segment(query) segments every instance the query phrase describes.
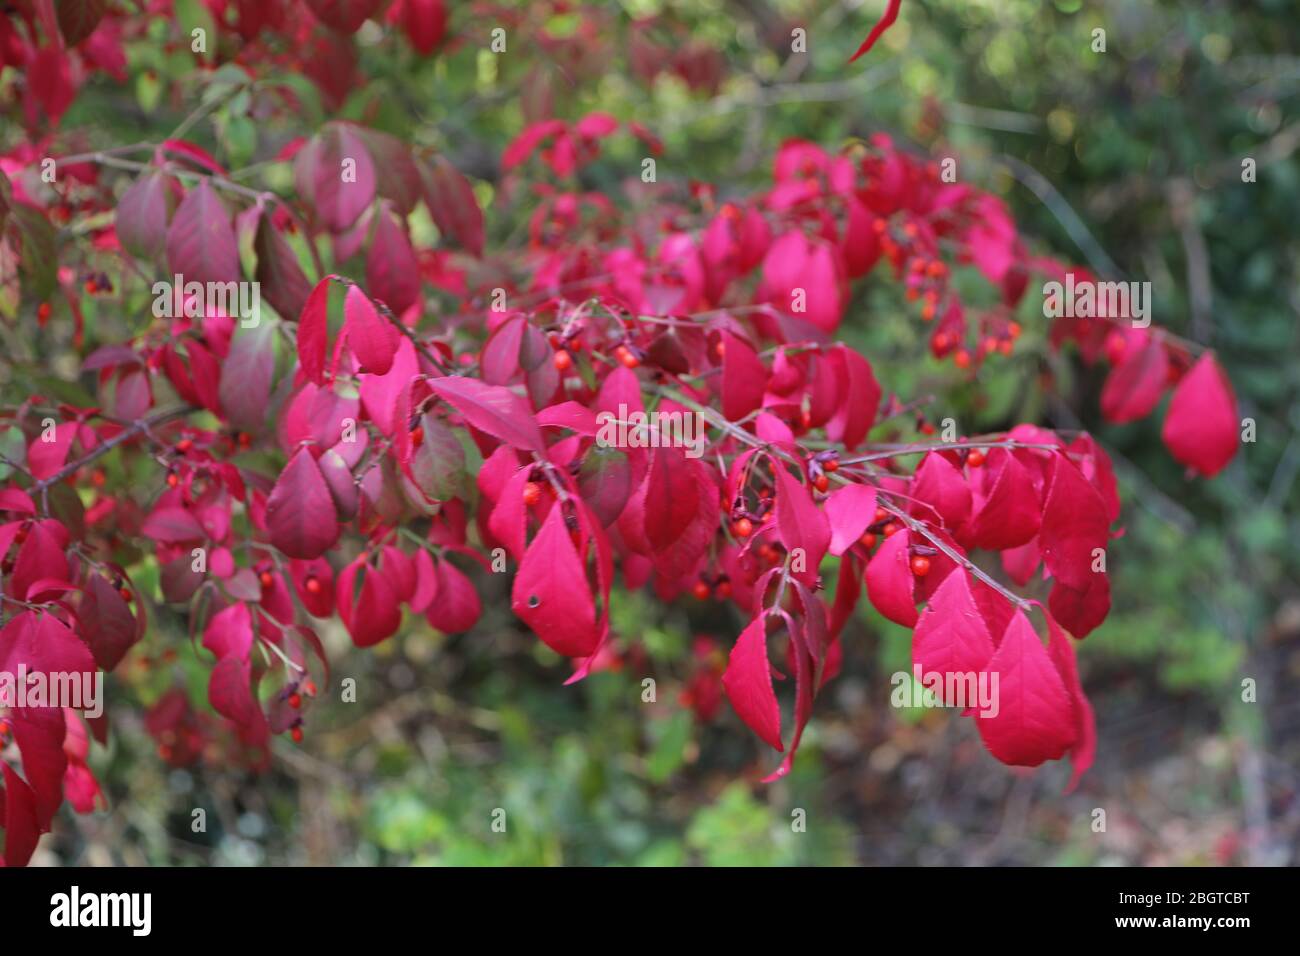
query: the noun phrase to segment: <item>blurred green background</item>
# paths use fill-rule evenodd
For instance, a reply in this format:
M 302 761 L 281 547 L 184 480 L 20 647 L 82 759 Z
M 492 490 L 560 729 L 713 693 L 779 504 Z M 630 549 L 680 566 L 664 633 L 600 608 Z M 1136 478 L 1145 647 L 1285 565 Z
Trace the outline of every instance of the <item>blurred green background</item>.
M 1017 775 L 989 757 L 970 723 L 948 712 L 891 709 L 889 675 L 910 666 L 909 635 L 864 606 L 846 629 L 844 671 L 820 698 L 793 774 L 774 786 L 755 783 L 774 764 L 723 701 L 715 721 L 699 723 L 679 699 L 696 666 L 694 638 L 709 635 L 724 653 L 743 622 L 719 605 L 618 594 L 613 620 L 633 663 L 566 688 L 567 668 L 510 616 L 501 582 L 481 579 L 486 615 L 471 635 L 434 635 L 420 619 L 373 653 L 339 653 L 334 676 L 357 678 L 359 702 L 316 707 L 303 748 L 279 740 L 272 770 L 259 776 L 215 768 L 171 771 L 156 758 L 133 701 L 151 701 L 177 673 L 200 693 L 206 673 L 177 619 L 161 613 L 139 656 L 177 649 L 177 660 L 115 684 L 114 742 L 91 757 L 113 803 L 110 812 L 59 822 L 37 862 L 333 864 L 1288 864 L 1300 853 L 1300 484 L 1300 232 L 1300 4 L 1273 0 L 1254 3 L 1051 0 L 904 0 L 901 20 L 862 61 L 845 63 L 885 5 L 754 0 L 626 0 L 601 5 L 595 31 L 557 4 L 514 6 L 553 39 L 497 57 L 483 52 L 491 19 L 471 4 L 451 2 L 451 31 L 463 39 L 429 60 L 384 40 L 371 24 L 358 37 L 366 83 L 335 111 L 298 77 L 307 104 L 296 128 L 263 125 L 224 108 L 190 134 L 236 168 L 265 161 L 287 140 L 341 114 L 445 151 L 472 176 L 488 208 L 489 246 L 521 235 L 521 221 L 493 214 L 498 154 L 544 97 L 566 118 L 598 109 L 641 122 L 664 138 L 659 181 L 710 180 L 738 190 L 763 186 L 779 142 L 799 136 L 832 148 L 882 130 L 919 152 L 960 157 L 959 178 L 1004 196 L 1035 250 L 1153 286 L 1155 322 L 1216 349 L 1259 436 L 1216 481 L 1187 480 L 1159 441 L 1162 412 L 1123 428 L 1102 424 L 1096 405 L 1105 368 L 1085 369 L 1072 352 L 1049 353 L 1031 289 L 1017 355 L 989 364 L 975 387 L 926 355 L 923 328 L 893 282 L 865 281 L 842 331 L 871 358 L 887 390 L 940 396 L 930 413 L 975 431 L 1027 420 L 1093 430 L 1113 455 L 1121 482 L 1124 533 L 1110 551 L 1115 597 L 1110 619 L 1080 647 L 1081 675 L 1098 717 L 1098 761 L 1076 792 L 1063 797 L 1068 766 Z M 81 96 L 62 124 L 103 145 L 146 139 L 176 126 L 207 81 L 160 42 L 131 45 L 133 87 L 101 83 Z M 646 83 L 628 64 L 637 31 L 670 50 L 687 47 L 686 80 L 668 70 Z M 618 139 L 585 175 L 588 187 L 616 193 L 640 147 Z M 288 190 L 287 170 L 256 166 L 250 179 Z M 1035 383 L 1045 371 L 1056 376 L 1062 400 L 1046 403 Z M 94 334 L 110 342 L 129 332 L 104 315 Z M 807 29 L 809 54 L 789 54 L 791 27 Z M 193 808 L 208 809 L 207 832 L 190 831 Z M 1242 158 L 1257 160 L 1257 182 L 1241 182 Z M 199 3 L 176 3 L 179 17 L 207 16 Z M 323 636 L 336 651 L 349 645 L 338 627 Z M 643 678 L 656 680 L 656 702 L 643 702 Z M 1245 678 L 1257 682 L 1257 701 L 1242 701 Z M 1105 29 L 1106 52 L 1093 52 L 1095 28 Z

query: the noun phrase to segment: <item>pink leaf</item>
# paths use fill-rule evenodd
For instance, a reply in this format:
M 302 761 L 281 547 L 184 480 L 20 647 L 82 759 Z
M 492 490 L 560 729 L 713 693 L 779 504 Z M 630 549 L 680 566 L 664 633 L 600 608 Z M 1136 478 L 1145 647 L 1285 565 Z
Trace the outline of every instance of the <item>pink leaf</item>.
M 429 387 L 459 411 L 471 425 L 517 448 L 530 451 L 543 451 L 545 447 L 540 430 L 526 401 L 508 388 L 486 385 L 476 380 L 462 377 L 445 377 L 429 380 Z
M 868 597 L 879 612 L 888 619 L 905 627 L 914 627 L 918 620 L 914 596 L 914 575 L 910 567 L 909 548 L 909 535 L 905 530 L 899 530 L 887 537 L 871 558 L 866 570 L 865 577 Z
M 348 345 L 359 361 L 361 371 L 382 375 L 386 374 L 392 367 L 399 343 L 400 334 L 386 317 L 381 315 L 369 298 L 357 285 L 348 287 L 344 303 L 345 326 Z
M 1239 441 L 1240 423 L 1235 396 L 1231 385 L 1211 352 L 1206 352 L 1178 384 L 1168 409 L 1162 431 L 1162 438 L 1176 460 L 1207 477 L 1212 477 L 1224 468 L 1235 454 Z
M 853 483 L 841 487 L 830 494 L 825 505 L 825 513 L 831 529 L 831 539 L 829 550 L 832 555 L 839 556 L 856 544 L 869 525 L 873 523 L 876 506 L 876 492 L 874 488 L 861 484 Z
M 185 197 L 176 211 L 167 233 L 166 243 L 169 268 L 186 282 L 215 283 L 239 282 L 241 274 L 236 236 L 227 210 L 207 179 L 203 178 Z
M 329 489 L 314 458 L 305 447 L 296 452 L 277 481 L 267 501 L 266 519 L 272 543 L 289 557 L 306 559 L 317 558 L 336 543 L 340 532 L 335 506 Z
M 760 617 L 753 620 L 742 632 L 731 651 L 728 664 L 722 678 L 723 687 L 733 707 L 745 723 L 766 743 L 779 752 L 784 751 L 780 730 L 780 712 L 773 685 L 767 650 L 765 619 Z
M 775 508 L 778 533 L 784 545 L 793 554 L 798 548 L 803 554 L 803 571 L 793 571 L 796 578 L 811 587 L 817 580 L 819 566 L 830 544 L 831 533 L 827 518 L 814 503 L 808 489 L 789 473 L 782 463 L 774 467 L 777 495 Z
M 516 575 L 512 591 L 512 610 L 550 647 L 558 653 L 571 657 L 585 657 L 594 651 L 600 635 L 596 625 L 595 607 L 585 569 L 557 503 L 552 507 L 536 537 L 527 549 Z
M 978 730 L 990 752 L 1001 762 L 1015 766 L 1034 766 L 1062 756 L 1077 739 L 1073 702 L 1051 657 L 1022 611 L 1017 610 L 986 669 L 991 690 L 993 675 L 997 676 L 996 691 L 993 696 L 998 712 L 993 716 L 975 715 Z
M 994 644 L 970 588 L 966 573 L 960 569 L 947 576 L 937 589 L 920 617 L 913 635 L 913 662 L 921 667 L 923 675 L 935 674 L 944 676 L 946 688 L 949 674 L 959 678 L 977 674 L 987 666 L 994 652 Z M 943 700 L 947 706 L 975 706 L 975 700 Z

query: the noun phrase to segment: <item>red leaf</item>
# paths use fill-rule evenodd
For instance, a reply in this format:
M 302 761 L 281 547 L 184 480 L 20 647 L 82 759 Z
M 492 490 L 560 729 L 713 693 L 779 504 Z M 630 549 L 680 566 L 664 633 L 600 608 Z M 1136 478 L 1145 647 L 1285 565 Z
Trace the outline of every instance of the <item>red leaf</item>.
M 144 172 L 123 194 L 118 204 L 115 219 L 115 231 L 121 246 L 134 255 L 152 262 L 160 259 L 166 244 L 169 217 L 172 207 L 173 196 L 170 179 L 159 171 Z
M 419 300 L 421 288 L 419 267 L 407 233 L 386 210 L 379 214 L 366 260 L 366 273 L 367 289 L 399 316 Z
M 178 544 L 186 542 L 205 540 L 207 535 L 197 518 L 189 511 L 177 505 L 166 505 L 154 509 L 144 523 L 141 533 L 152 540 L 168 544 Z
M 976 501 L 974 516 L 965 535 L 971 546 L 994 550 L 1003 550 L 1024 545 L 1037 534 L 1041 523 L 1041 514 L 1032 476 L 1016 457 L 1005 449 L 990 449 L 984 468 L 986 481 L 991 476 L 991 485 L 985 497 Z
M 28 467 L 33 477 L 39 480 L 47 479 L 59 471 L 65 464 L 77 432 L 77 422 L 63 422 L 54 427 L 51 441 L 44 441 L 45 434 L 44 430 L 30 445 L 27 452 Z
M 803 552 L 803 571 L 793 571 L 794 577 L 811 587 L 816 583 L 819 567 L 831 542 L 831 531 L 826 517 L 814 503 L 808 488 L 791 475 L 782 463 L 777 463 L 774 468 L 777 494 L 775 508 L 778 533 L 787 550 L 793 555 L 797 548 Z
M 966 573 L 959 570 L 948 575 L 935 592 L 919 619 L 913 635 L 913 662 L 920 667 L 924 678 L 931 674 L 943 675 L 944 687 L 948 687 L 948 674 L 959 678 L 976 675 L 987 667 L 994 652 L 994 643 L 971 591 Z M 971 707 L 976 705 L 975 699 L 945 700 L 945 705 Z M 938 694 L 943 699 L 943 688 Z
M 733 707 L 745 723 L 766 743 L 779 752 L 784 751 L 780 730 L 780 713 L 773 685 L 767 650 L 765 619 L 759 616 L 744 629 L 731 650 L 728 665 L 722 677 L 723 686 Z
M 437 581 L 436 596 L 425 617 L 434 628 L 447 633 L 459 633 L 471 629 L 477 622 L 481 613 L 481 602 L 476 590 L 467 576 L 447 559 L 437 560 Z
M 107 578 L 99 574 L 92 574 L 86 584 L 86 589 L 77 614 L 81 632 L 93 655 L 96 663 L 105 671 L 112 671 L 142 635 L 130 607 Z
M 424 200 L 440 232 L 454 239 L 462 248 L 481 259 L 484 246 L 484 216 L 468 180 L 449 162 L 441 157 L 435 157 L 423 168 Z
M 357 285 L 348 287 L 344 305 L 345 327 L 348 344 L 360 364 L 360 371 L 381 375 L 386 374 L 392 367 L 399 343 L 400 334 L 386 317 L 381 315 L 369 298 Z
M 335 124 L 326 129 L 319 138 L 319 149 L 310 153 L 305 149 L 298 155 L 303 163 L 315 162 L 311 169 L 312 200 L 320 219 L 331 232 L 342 233 L 352 226 L 374 199 L 376 191 L 376 173 L 370 153 L 356 131 L 344 124 Z
M 1240 423 L 1235 395 L 1230 383 L 1211 352 L 1206 352 L 1178 384 L 1168 409 L 1162 431 L 1162 438 L 1176 460 L 1207 477 L 1212 477 L 1224 468 L 1235 454 L 1239 440 Z
M 1022 611 L 1017 610 L 987 668 L 992 689 L 992 675 L 998 675 L 994 698 L 998 711 L 993 717 L 975 713 L 978 730 L 990 752 L 1003 763 L 1015 766 L 1036 766 L 1047 760 L 1059 759 L 1078 737 L 1074 719 L 1074 704 L 1051 657 Z
M 651 457 L 644 485 L 644 533 L 652 549 L 657 552 L 673 547 L 698 513 L 700 489 L 694 469 L 682 450 L 674 447 L 655 448 Z
M 879 612 L 888 619 L 905 627 L 914 627 L 918 620 L 914 596 L 914 575 L 910 567 L 909 550 L 909 535 L 905 530 L 899 530 L 887 537 L 870 560 L 866 569 L 865 578 L 868 597 Z
M 747 341 L 727 331 L 723 331 L 720 341 L 724 349 L 722 364 L 722 395 L 723 413 L 728 420 L 735 421 L 743 418 L 761 405 L 769 374 L 753 348 Z
M 289 557 L 307 559 L 318 557 L 334 545 L 338 538 L 340 529 L 332 496 L 315 460 L 305 447 L 294 455 L 277 481 L 267 502 L 266 519 L 272 544 Z
M 1108 524 L 1105 505 L 1099 494 L 1065 455 L 1054 454 L 1049 489 L 1045 501 L 1039 540 L 1044 561 L 1054 577 L 1077 591 L 1088 591 L 1097 572 L 1092 571 L 1096 549 L 1104 549 L 1108 541 Z
M 356 647 L 368 647 L 379 643 L 396 633 L 401 623 L 401 615 L 394 583 L 389 576 L 366 563 L 367 556 L 363 555 L 340 572 L 337 584 L 337 600 L 339 614 Z M 357 574 L 363 575 L 360 587 L 355 586 Z
M 1104 416 L 1112 422 L 1125 423 L 1143 418 L 1155 408 L 1167 385 L 1169 364 L 1165 347 L 1155 336 L 1147 335 L 1140 345 L 1133 338 L 1122 359 L 1107 378 L 1101 396 L 1101 409 Z
M 3 796 L 5 840 L 3 864 L 8 867 L 19 867 L 26 866 L 35 850 L 40 834 L 35 795 L 26 782 L 5 762 L 0 762 L 5 786 Z
M 1076 739 L 1070 750 L 1073 772 L 1065 793 L 1073 791 L 1083 775 L 1091 766 L 1095 757 L 1096 735 L 1094 715 L 1091 706 L 1084 693 L 1078 673 L 1074 647 L 1058 626 L 1051 614 L 1046 615 L 1049 631 L 1049 653 L 1071 698 L 1076 732 Z
M 252 432 L 260 431 L 266 421 L 275 367 L 275 324 L 269 321 L 250 326 L 240 325 L 234 333 L 226 360 L 222 363 L 219 393 L 221 407 L 230 423 L 237 428 Z
M 228 211 L 205 177 L 186 196 L 177 209 L 167 233 L 166 244 L 169 266 L 173 273 L 181 275 L 185 282 L 215 283 L 238 282 L 241 276 L 237 242 Z
M 512 610 L 551 648 L 565 657 L 586 657 L 594 651 L 600 636 L 596 623 L 595 607 L 585 568 L 566 526 L 559 504 L 552 507 L 536 537 L 526 551 L 515 578 L 512 591 Z
M 298 320 L 297 345 L 299 359 L 302 369 L 308 380 L 318 385 L 323 384 L 329 340 L 328 311 L 329 292 L 332 276 L 324 278 L 315 286 L 308 297 Z
M 269 727 L 251 687 L 252 672 L 250 659 L 229 655 L 218 662 L 211 673 L 208 690 L 209 702 L 215 711 L 235 724 L 241 741 L 250 746 L 257 746 L 265 742 L 269 735 Z
M 383 0 L 304 0 L 314 15 L 324 24 L 344 34 L 354 34 L 365 21 L 376 13 Z
M 954 534 L 958 533 L 970 516 L 971 496 L 970 488 L 961 472 L 944 455 L 932 452 L 925 455 L 912 480 L 911 494 L 915 500 L 911 506 L 912 513 L 929 520 L 936 514 L 945 529 Z
M 827 435 L 833 441 L 840 441 L 849 449 L 853 449 L 865 439 L 874 423 L 882 393 L 869 362 L 854 350 L 844 346 L 835 346 L 826 357 L 830 368 L 834 368 L 844 387 L 837 409 L 826 424 Z
M 428 381 L 430 388 L 459 411 L 471 425 L 519 449 L 539 452 L 545 450 L 544 442 L 531 410 L 525 400 L 509 389 L 502 386 L 490 386 L 476 380 L 462 377 L 443 377 Z
M 108 0 L 55 0 L 55 6 L 59 28 L 67 45 L 71 47 L 78 45 L 95 31 L 108 6 Z
M 887 8 L 864 41 L 850 59 L 850 64 L 868 52 L 884 32 L 893 25 L 897 18 L 900 7 L 901 0 L 889 0 Z
M 831 493 L 825 504 L 825 512 L 832 534 L 829 550 L 832 555 L 839 556 L 856 544 L 869 525 L 873 522 L 876 505 L 876 492 L 874 488 L 865 485 L 853 483 L 840 487 Z

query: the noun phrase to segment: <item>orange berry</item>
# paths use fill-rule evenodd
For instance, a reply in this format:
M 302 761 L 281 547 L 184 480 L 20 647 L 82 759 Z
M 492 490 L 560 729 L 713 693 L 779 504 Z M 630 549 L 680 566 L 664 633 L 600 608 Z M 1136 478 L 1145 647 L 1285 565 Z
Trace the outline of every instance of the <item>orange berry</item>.
M 316 686 L 312 680 L 308 679 L 303 683 L 303 688 L 309 697 L 315 697 L 317 690 Z
M 523 486 L 522 496 L 524 504 L 529 507 L 535 505 L 540 501 L 542 493 L 542 488 L 537 482 L 528 482 Z
M 626 367 L 633 370 L 641 364 L 639 358 L 624 346 L 620 346 L 616 352 L 620 362 Z
M 967 465 L 974 468 L 982 466 L 985 460 L 985 456 L 983 452 L 978 449 L 973 449 L 968 454 L 966 460 Z
M 177 474 L 173 472 L 167 474 L 166 481 L 167 485 L 172 488 L 176 488 L 179 483 L 179 478 Z
M 738 538 L 747 538 L 753 531 L 753 525 L 750 519 L 743 517 L 733 522 L 732 529 L 734 536 Z
M 1014 349 L 1013 343 L 1010 339 L 999 342 L 998 351 L 1001 355 L 1008 356 L 1012 354 Z
M 964 349 L 957 352 L 954 356 L 954 363 L 958 369 L 965 369 L 969 367 L 971 363 L 971 355 Z
M 1022 334 L 1022 327 L 1017 321 L 1011 321 L 1008 326 L 1008 333 L 1013 340 L 1017 339 Z
M 931 566 L 930 558 L 920 555 L 916 555 L 911 558 L 910 566 L 913 573 L 918 577 L 924 577 L 929 573 Z
M 936 312 L 936 306 L 932 303 L 926 303 L 922 310 L 921 316 L 924 321 L 928 322 L 934 319 Z
M 819 474 L 814 480 L 814 485 L 819 492 L 826 492 L 829 486 L 829 480 L 828 476 L 824 474 Z

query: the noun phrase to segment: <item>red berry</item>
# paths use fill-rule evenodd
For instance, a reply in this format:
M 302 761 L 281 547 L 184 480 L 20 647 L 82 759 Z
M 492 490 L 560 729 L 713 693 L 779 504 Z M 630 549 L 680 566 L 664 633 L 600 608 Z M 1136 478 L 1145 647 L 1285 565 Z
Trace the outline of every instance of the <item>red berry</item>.
M 877 535 L 873 533 L 868 532 L 863 534 L 862 534 L 859 540 L 864 547 L 869 550 L 876 544 L 877 539 Z
M 878 522 L 886 519 L 890 514 L 882 507 L 877 507 L 874 517 L 874 522 Z
M 983 452 L 978 449 L 973 449 L 968 453 L 966 462 L 969 467 L 980 467 L 985 462 L 985 456 Z
M 294 726 L 291 731 L 291 738 L 296 743 L 302 743 L 304 736 L 301 726 Z
M 541 500 L 542 488 L 537 482 L 528 482 L 523 486 L 522 496 L 524 504 L 529 507 L 537 504 Z
M 819 492 L 826 492 L 829 486 L 829 480 L 828 476 L 824 474 L 819 474 L 814 481 L 814 485 Z
M 292 709 L 300 709 L 302 702 L 301 696 L 296 692 L 289 695 L 287 702 Z
M 572 363 L 572 359 L 570 355 L 567 351 L 562 350 L 556 352 L 553 358 L 554 366 L 561 371 L 565 371 L 571 367 Z
M 193 440 L 186 438 L 179 441 L 176 445 L 176 451 L 181 454 L 184 454 L 191 450 L 193 446 Z
M 119 589 L 119 593 L 123 600 L 129 603 L 131 602 L 133 596 L 131 590 L 124 586 Z
M 838 471 L 839 465 L 838 459 L 832 458 L 824 462 L 822 467 L 826 473 L 833 473 Z
M 708 599 L 711 594 L 710 586 L 702 580 L 698 580 L 693 587 L 693 594 L 699 600 L 703 601 Z
M 263 588 L 270 588 L 274 579 L 272 572 L 265 570 L 259 574 L 259 579 Z
M 179 476 L 173 472 L 167 475 L 166 480 L 167 485 L 172 488 L 176 488 L 179 483 Z
M 918 577 L 924 577 L 929 573 L 931 566 L 930 558 L 920 555 L 916 555 L 911 558 L 910 566 L 913 573 Z
M 39 321 L 43 324 L 49 319 L 52 310 L 51 305 L 47 302 L 42 302 L 39 306 L 37 312 Z
M 724 578 L 718 582 L 715 588 L 715 593 L 719 599 L 726 599 L 730 597 L 732 593 L 732 586 L 729 580 Z
M 965 369 L 969 367 L 971 363 L 971 357 L 968 351 L 962 349 L 955 353 L 954 358 L 954 363 L 958 369 Z
M 900 530 L 902 526 L 899 523 L 891 521 L 883 527 L 883 534 L 887 537 L 891 536 L 895 533 Z
M 303 688 L 309 697 L 315 697 L 317 690 L 316 686 L 312 680 L 308 679 L 303 683 Z
M 417 425 L 410 433 L 411 444 L 413 448 L 420 448 L 424 439 L 424 431 L 421 425 Z
M 311 594 L 318 594 L 322 589 L 321 583 L 314 575 L 310 575 L 305 578 L 304 585 L 305 590 Z
M 616 350 L 616 355 L 621 363 L 626 367 L 630 369 L 634 369 L 640 365 L 640 359 L 625 346 L 619 346 Z
M 21 545 L 23 543 L 27 540 L 29 533 L 27 525 L 22 525 L 15 535 L 15 542 Z
M 742 517 L 733 522 L 732 529 L 734 536 L 738 538 L 746 538 L 753 532 L 753 525 L 750 519 Z

